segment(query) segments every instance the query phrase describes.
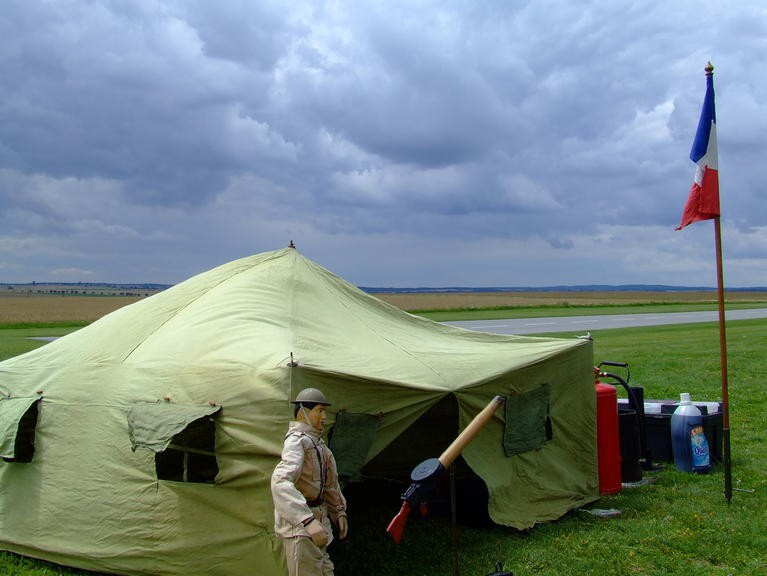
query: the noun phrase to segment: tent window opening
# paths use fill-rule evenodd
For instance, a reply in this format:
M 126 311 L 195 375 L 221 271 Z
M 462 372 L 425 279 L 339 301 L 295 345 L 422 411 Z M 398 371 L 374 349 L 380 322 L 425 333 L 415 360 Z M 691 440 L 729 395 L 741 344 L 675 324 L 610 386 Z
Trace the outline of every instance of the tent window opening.
M 33 398 L 3 398 L 0 402 L 0 453 L 4 462 L 28 463 L 32 461 L 35 451 L 35 436 L 38 418 L 39 397 Z
M 218 466 L 215 451 L 215 423 L 211 418 L 207 417 L 191 423 L 186 429 L 173 437 L 167 449 L 155 454 L 155 464 L 158 479 L 181 482 L 214 483 L 218 470 Z
M 155 469 L 158 480 L 194 483 L 214 483 L 219 470 L 216 454 L 216 424 L 214 418 L 222 409 L 219 405 L 201 407 L 177 405 L 165 402 L 159 403 L 138 403 L 131 408 L 128 415 L 128 426 L 132 449 L 143 448 L 151 450 L 155 453 Z
M 548 384 L 543 384 L 529 391 L 506 397 L 505 422 L 503 445 L 505 452 L 508 457 L 540 448 L 553 438 L 553 434 L 550 413 L 550 388 Z

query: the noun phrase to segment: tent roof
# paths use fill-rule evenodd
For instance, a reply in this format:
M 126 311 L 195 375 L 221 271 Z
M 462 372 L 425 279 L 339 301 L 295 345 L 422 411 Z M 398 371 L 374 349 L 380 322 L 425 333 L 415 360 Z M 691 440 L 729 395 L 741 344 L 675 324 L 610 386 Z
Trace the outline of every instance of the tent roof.
M 244 364 L 262 369 L 284 367 L 292 354 L 300 366 L 428 390 L 455 391 L 495 377 L 513 368 L 539 362 L 557 353 L 581 345 L 584 341 L 480 333 L 447 326 L 403 312 L 366 293 L 302 256 L 296 249 L 286 248 L 233 261 L 198 275 L 159 294 L 113 312 L 89 326 L 27 354 L 5 361 L 6 367 L 28 362 L 58 364 L 64 357 L 68 363 L 137 364 L 149 369 L 159 364 L 175 364 L 191 370 L 196 366 L 231 366 Z

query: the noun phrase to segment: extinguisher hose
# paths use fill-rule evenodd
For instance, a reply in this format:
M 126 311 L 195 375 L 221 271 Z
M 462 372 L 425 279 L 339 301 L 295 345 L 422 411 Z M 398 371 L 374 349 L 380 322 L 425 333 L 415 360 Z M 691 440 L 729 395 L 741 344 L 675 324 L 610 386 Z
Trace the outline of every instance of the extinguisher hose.
M 647 446 L 645 446 L 646 438 L 645 422 L 643 417 L 644 413 L 644 406 L 640 407 L 634 391 L 622 377 L 616 374 L 608 372 L 600 372 L 599 376 L 615 379 L 625 389 L 629 398 L 630 404 L 634 406 L 639 430 L 640 454 L 645 458 Z M 646 466 L 649 467 L 653 464 L 650 462 L 645 462 Z M 604 362 L 601 364 L 619 365 L 605 362 Z

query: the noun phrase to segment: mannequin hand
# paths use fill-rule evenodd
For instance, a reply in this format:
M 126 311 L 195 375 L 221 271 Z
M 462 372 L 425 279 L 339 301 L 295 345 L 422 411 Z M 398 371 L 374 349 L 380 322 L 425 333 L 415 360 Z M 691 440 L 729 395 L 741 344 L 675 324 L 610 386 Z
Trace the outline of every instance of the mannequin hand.
M 305 526 L 305 527 L 313 543 L 317 546 L 321 548 L 328 544 L 328 535 L 322 523 L 316 520 L 314 520 Z
M 338 529 L 339 539 L 343 539 L 346 537 L 348 530 L 348 522 L 346 516 L 341 516 L 338 518 L 337 525 Z

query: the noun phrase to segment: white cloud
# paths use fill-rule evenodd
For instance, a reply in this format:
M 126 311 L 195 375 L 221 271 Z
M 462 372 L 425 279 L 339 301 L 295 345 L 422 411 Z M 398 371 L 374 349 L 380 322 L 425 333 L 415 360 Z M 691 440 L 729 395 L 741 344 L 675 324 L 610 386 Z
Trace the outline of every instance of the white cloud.
M 618 141 L 629 150 L 638 145 L 649 146 L 671 141 L 672 137 L 668 125 L 670 117 L 674 110 L 673 101 L 668 100 L 660 103 L 651 110 L 647 111 L 637 110 L 634 118 L 630 125 L 624 127 L 618 137 Z

